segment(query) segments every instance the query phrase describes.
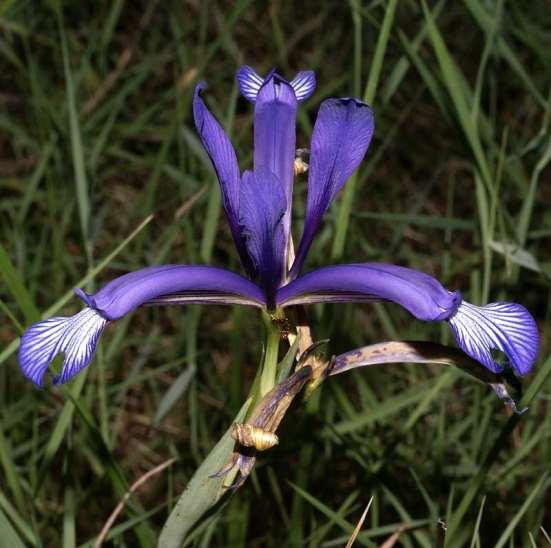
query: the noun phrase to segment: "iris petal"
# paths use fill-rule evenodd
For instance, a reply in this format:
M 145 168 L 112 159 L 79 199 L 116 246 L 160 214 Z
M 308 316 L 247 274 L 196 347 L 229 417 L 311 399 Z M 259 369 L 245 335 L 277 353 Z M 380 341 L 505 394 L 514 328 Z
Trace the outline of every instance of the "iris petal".
M 240 92 L 245 98 L 251 102 L 255 102 L 259 91 L 263 84 L 264 79 L 256 73 L 252 67 L 245 65 L 238 69 L 236 76 Z
M 374 128 L 373 113 L 367 104 L 354 99 L 347 98 L 343 99 L 330 99 L 323 102 L 320 108 L 313 132 L 311 144 L 306 215 L 303 233 L 291 272 L 291 279 L 299 274 L 313 239 L 321 223 L 323 216 L 338 192 L 363 159 L 371 140 Z
M 163 305 L 196 303 L 219 304 L 237 304 L 259 307 L 265 306 L 264 293 L 259 287 L 238 274 L 218 268 L 189 265 L 167 265 L 146 268 L 116 278 L 93 295 L 87 295 L 81 290 L 76 290 L 77 294 L 88 306 L 72 317 L 54 317 L 31 325 L 22 337 L 19 353 L 19 363 L 24 374 L 40 387 L 49 364 L 58 354 L 64 353 L 65 357 L 60 375 L 54 378 L 54 384 L 67 382 L 91 361 L 99 337 L 108 322 L 122 317 L 142 305 Z
M 299 103 L 308 99 L 314 92 L 316 85 L 316 80 L 314 71 L 308 70 L 310 71 L 299 71 L 290 83 L 290 84 L 294 91 L 296 98 Z
M 463 301 L 456 312 L 448 321 L 459 346 L 470 356 L 486 366 L 490 370 L 498 373 L 502 371 L 503 367 L 493 359 L 491 350 L 496 349 L 502 351 L 507 357 L 511 365 L 517 374 L 525 376 L 532 368 L 536 359 L 539 345 L 539 337 L 536 324 L 529 312 L 523 306 L 514 303 L 502 302 L 492 303 L 482 307 L 476 306 Z
M 240 173 L 235 151 L 223 128 L 208 109 L 201 96 L 205 84 L 201 82 L 196 87 L 193 102 L 193 111 L 196 128 L 204 147 L 210 158 L 216 173 L 220 186 L 223 204 L 235 244 L 245 269 L 250 272 L 250 267 L 244 245 L 241 239 L 238 223 L 239 217 L 239 195 Z
M 287 206 L 283 220 L 283 224 L 286 240 L 290 233 L 290 219 L 294 173 L 294 166 L 296 139 L 296 123 L 297 101 L 294 91 L 290 84 L 274 72 L 264 82 L 256 98 L 254 113 L 254 169 L 266 168 L 276 176 L 285 194 Z
M 460 301 L 459 292 L 451 292 L 446 289 L 433 277 L 415 270 L 399 266 L 380 263 L 364 263 L 360 264 L 337 265 L 320 268 L 298 278 L 280 289 L 277 294 L 277 304 L 282 307 L 298 304 L 310 304 L 318 302 L 347 302 L 388 301 L 396 303 L 407 309 L 410 313 L 419 319 L 433 321 L 445 319 L 456 311 Z
M 42 386 L 44 375 L 50 363 L 57 354 L 64 353 L 64 360 L 60 374 L 54 378 L 54 384 L 59 384 L 67 382 L 90 362 L 94 354 L 98 339 L 108 321 L 92 308 L 86 308 L 72 317 L 55 317 L 33 324 L 22 336 L 19 352 L 19 361 L 22 373 L 38 386 Z
M 278 178 L 266 168 L 260 168 L 252 172 L 247 170 L 243 176 L 241 188 L 241 198 L 240 221 L 242 232 L 251 260 L 255 267 L 257 277 L 261 285 L 269 294 L 274 292 L 281 280 L 284 272 L 284 262 L 286 241 L 283 226 L 283 219 L 286 208 L 286 198 Z
M 265 80 L 250 66 L 244 65 L 239 68 L 236 74 L 236 77 L 241 95 L 251 102 L 254 103 Z M 311 70 L 298 72 L 289 84 L 292 87 L 298 102 L 302 102 L 309 98 L 315 90 L 316 84 L 315 72 Z M 271 71 L 266 79 L 267 81 L 275 71 Z
M 87 305 L 93 304 L 95 309 L 108 319 L 117 320 L 141 305 L 158 304 L 206 303 L 230 304 L 239 299 L 240 304 L 259 307 L 265 304 L 263 292 L 258 286 L 241 276 L 225 269 L 196 265 L 179 265 L 175 264 L 149 267 L 132 272 L 115 279 L 110 282 L 94 295 L 87 297 Z
M 300 277 L 278 290 L 276 300 L 278 305 L 284 307 L 299 304 L 309 304 L 321 302 L 345 302 L 390 301 L 402 306 L 418 319 L 429 321 L 448 321 L 458 344 L 465 353 L 495 373 L 501 372 L 504 368 L 492 358 L 491 349 L 502 350 L 517 374 L 524 375 L 531 370 L 538 352 L 539 340 L 536 323 L 528 311 L 520 305 L 506 302 L 494 303 L 479 307 L 462 300 L 458 291 L 452 292 L 447 290 L 434 278 L 421 272 L 399 266 L 375 263 L 360 264 L 331 266 L 316 270 Z

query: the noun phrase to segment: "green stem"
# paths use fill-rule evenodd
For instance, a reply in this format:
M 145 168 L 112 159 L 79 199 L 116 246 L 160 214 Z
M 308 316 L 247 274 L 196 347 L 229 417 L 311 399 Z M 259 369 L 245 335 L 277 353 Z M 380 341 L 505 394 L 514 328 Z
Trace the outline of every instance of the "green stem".
M 272 389 L 276 385 L 276 380 L 280 334 L 280 329 L 276 321 L 267 313 L 263 313 L 263 318 L 266 330 L 266 337 L 265 350 L 260 382 L 260 397 L 262 397 Z

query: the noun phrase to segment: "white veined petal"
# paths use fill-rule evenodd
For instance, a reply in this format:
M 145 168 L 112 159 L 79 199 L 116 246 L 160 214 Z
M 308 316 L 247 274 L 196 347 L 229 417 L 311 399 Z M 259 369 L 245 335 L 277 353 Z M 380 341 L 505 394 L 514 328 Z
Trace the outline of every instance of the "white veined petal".
M 97 341 L 108 321 L 96 311 L 90 308 L 86 308 L 72 317 L 55 317 L 37 323 L 28 328 L 22 337 L 19 352 L 19 361 L 22 373 L 38 386 L 42 386 L 44 375 L 49 365 L 56 355 L 63 353 L 64 359 L 60 375 L 54 378 L 54 384 L 61 384 L 67 382 L 90 362 L 95 351 Z
M 536 324 L 529 312 L 523 306 L 513 303 L 502 302 L 489 304 L 483 307 L 479 307 L 463 301 L 460 305 L 455 315 L 448 320 L 458 344 L 471 357 L 479 361 L 494 372 L 501 372 L 503 367 L 494 361 L 491 350 L 496 349 L 502 351 L 507 357 L 514 370 L 521 375 L 528 373 L 536 360 L 539 343 L 539 337 Z
M 241 94 L 251 102 L 255 102 L 259 91 L 263 84 L 264 80 L 249 66 L 246 65 L 239 68 L 236 76 Z
M 301 71 L 294 77 L 290 84 L 294 91 L 297 101 L 301 102 L 307 99 L 311 96 L 315 89 L 316 85 L 315 73 L 312 71 Z

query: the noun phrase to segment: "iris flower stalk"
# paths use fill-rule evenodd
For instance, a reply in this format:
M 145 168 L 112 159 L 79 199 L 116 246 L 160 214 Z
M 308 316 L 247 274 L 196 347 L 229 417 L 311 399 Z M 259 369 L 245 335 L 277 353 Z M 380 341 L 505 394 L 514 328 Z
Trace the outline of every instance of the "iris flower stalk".
M 239 305 L 260 309 L 266 322 L 268 333 L 260 382 L 259 399 L 273 390 L 276 383 L 276 365 L 282 325 L 290 316 L 285 309 L 316 303 L 365 302 L 391 302 L 403 307 L 417 320 L 448 323 L 460 349 L 492 374 L 501 374 L 505 366 L 494 359 L 493 350 L 502 351 L 515 375 L 523 376 L 530 371 L 536 359 L 539 341 L 536 324 L 529 312 L 520 304 L 500 302 L 477 306 L 465 301 L 459 291 L 446 289 L 435 277 L 407 267 L 382 263 L 336 264 L 303 273 L 306 257 L 327 210 L 349 177 L 358 167 L 367 152 L 374 130 L 374 117 L 370 106 L 354 98 L 331 98 L 322 102 L 314 125 L 309 152 L 307 201 L 302 236 L 294 254 L 291 233 L 291 220 L 296 144 L 296 116 L 299 105 L 313 94 L 316 82 L 313 71 L 301 71 L 289 82 L 272 69 L 264 79 L 246 65 L 236 72 L 240 92 L 254 107 L 254 156 L 252 168 L 241 173 L 233 146 L 222 127 L 206 106 L 203 97 L 204 83 L 198 83 L 193 96 L 193 115 L 197 131 L 216 172 L 230 229 L 245 275 L 212 266 L 175 264 L 151 266 L 115 278 L 93 294 L 74 290 L 86 306 L 72 317 L 53 317 L 30 326 L 22 337 L 19 353 L 20 370 L 36 385 L 41 387 L 49 365 L 57 354 L 65 354 L 60 372 L 52 378 L 54 384 L 66 383 L 91 362 L 100 336 L 107 326 L 143 306 L 199 304 Z

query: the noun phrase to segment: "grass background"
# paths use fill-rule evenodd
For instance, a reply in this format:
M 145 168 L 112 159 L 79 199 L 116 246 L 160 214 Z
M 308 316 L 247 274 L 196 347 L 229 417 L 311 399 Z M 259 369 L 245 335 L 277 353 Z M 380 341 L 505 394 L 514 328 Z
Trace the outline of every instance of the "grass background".
M 208 80 L 207 102 L 231 134 L 242 168 L 251 164 L 251 107 L 238 97 L 233 76 L 240 63 L 251 64 L 262 74 L 275 65 L 288 78 L 304 67 L 317 70 L 318 91 L 300 110 L 297 145 L 306 147 L 320 100 L 332 95 L 364 97 L 376 111 L 376 133 L 365 162 L 331 209 L 310 253 L 308 268 L 334 261 L 390 261 L 424 270 L 476 303 L 505 299 L 521 301 L 537 317 L 543 344 L 536 372 L 525 380 L 531 410 L 520 419 L 511 417 L 492 392 L 458 373 L 433 367 L 395 366 L 347 374 L 327 382 L 308 404 L 295 403 L 281 429 L 281 445 L 263 455 L 253 475 L 224 510 L 198 528 L 190 543 L 197 546 L 343 546 L 372 494 L 375 498 L 357 546 L 379 546 L 404 524 L 398 545 L 431 547 L 446 546 L 543 546 L 549 543 L 551 517 L 548 470 L 551 459 L 549 323 L 551 262 L 550 105 L 551 13 L 547 2 L 465 1 L 273 2 L 156 1 L 40 2 L 0 2 L 0 266 L 2 277 L 0 288 L 0 546 L 90 546 L 130 483 L 172 456 L 177 462 L 144 484 L 109 533 L 113 546 L 150 546 L 188 479 L 238 411 L 262 355 L 262 331 L 258 313 L 232 308 L 143 309 L 107 331 L 92 366 L 64 389 L 37 390 L 19 374 L 15 352 L 24 326 L 44 315 L 76 312 L 81 305 L 70 294 L 76 284 L 91 290 L 126 271 L 161 262 L 206 263 L 240 269 L 221 210 L 218 186 L 194 130 L 191 114 L 192 89 L 199 78 Z M 331 353 L 386 339 L 450 340 L 446 326 L 419 323 L 394 306 L 331 306 L 310 310 L 315 338 L 331 337 Z M 295 237 L 299 237 L 305 202 L 305 179 L 298 179 L 295 192 Z

